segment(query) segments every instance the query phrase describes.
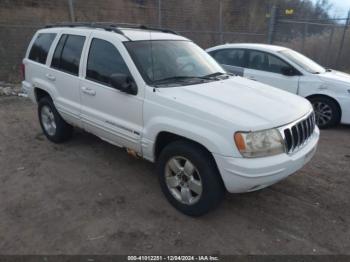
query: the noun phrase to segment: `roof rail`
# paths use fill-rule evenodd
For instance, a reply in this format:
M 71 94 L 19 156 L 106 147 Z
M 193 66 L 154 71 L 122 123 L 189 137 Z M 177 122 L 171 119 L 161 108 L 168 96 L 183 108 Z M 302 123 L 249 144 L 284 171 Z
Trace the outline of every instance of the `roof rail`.
M 98 28 L 103 29 L 107 31 L 113 31 L 119 34 L 124 35 L 124 34 L 122 31 L 115 27 L 113 27 L 108 24 L 101 23 L 85 22 L 73 22 L 75 23 L 69 22 L 65 22 L 61 23 L 58 23 L 46 25 L 45 28 L 64 27 L 79 27 Z
M 126 37 L 124 33 L 121 30 L 121 28 L 130 29 L 137 29 L 153 31 L 157 31 L 161 32 L 174 34 L 178 35 L 178 33 L 172 30 L 168 29 L 149 27 L 144 25 L 138 24 L 119 23 L 105 22 L 65 22 L 61 23 L 58 23 L 46 25 L 45 28 L 64 27 L 79 27 L 98 28 L 103 29 L 107 31 L 112 31 L 122 35 Z

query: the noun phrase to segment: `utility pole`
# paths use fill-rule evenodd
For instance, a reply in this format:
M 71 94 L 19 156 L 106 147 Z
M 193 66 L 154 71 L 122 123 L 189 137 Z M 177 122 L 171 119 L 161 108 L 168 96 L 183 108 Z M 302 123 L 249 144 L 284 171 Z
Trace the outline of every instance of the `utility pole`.
M 268 32 L 268 36 L 267 43 L 272 45 L 274 36 L 275 31 L 276 17 L 277 8 L 276 5 L 273 5 L 271 9 L 269 23 Z
M 161 11 L 162 5 L 162 0 L 158 0 L 158 25 L 161 29 L 162 25 L 162 9 Z
M 222 0 L 219 0 L 219 28 L 220 44 L 223 44 L 224 39 L 223 38 L 223 9 Z
M 76 20 L 74 11 L 73 0 L 68 0 L 69 11 L 70 15 L 71 22 L 75 22 Z

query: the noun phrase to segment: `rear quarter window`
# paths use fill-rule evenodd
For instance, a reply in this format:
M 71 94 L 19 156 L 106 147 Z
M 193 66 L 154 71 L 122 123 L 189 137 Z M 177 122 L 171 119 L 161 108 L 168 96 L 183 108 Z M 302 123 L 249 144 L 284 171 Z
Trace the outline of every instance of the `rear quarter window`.
M 29 55 L 29 59 L 39 63 L 45 64 L 46 62 L 47 56 L 53 41 L 55 39 L 56 35 L 55 33 L 40 33 L 35 40 L 31 48 Z

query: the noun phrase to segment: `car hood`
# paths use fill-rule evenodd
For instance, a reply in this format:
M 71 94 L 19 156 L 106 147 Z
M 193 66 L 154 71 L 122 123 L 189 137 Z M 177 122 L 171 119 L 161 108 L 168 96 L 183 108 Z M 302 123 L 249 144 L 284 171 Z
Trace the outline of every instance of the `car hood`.
M 259 130 L 281 126 L 292 122 L 302 117 L 309 112 L 312 108 L 311 104 L 305 99 L 296 95 L 281 90 L 276 88 L 240 77 L 231 77 L 230 79 L 194 85 L 169 88 L 165 88 L 161 92 L 172 98 L 177 103 L 182 103 L 181 107 L 184 112 L 188 114 L 224 125 L 230 124 L 238 130 L 247 131 Z
M 330 84 L 336 84 L 345 85 L 349 87 L 350 85 L 350 75 L 346 73 L 341 72 L 332 70 L 331 72 L 326 72 L 318 75 L 318 76 L 321 80 Z

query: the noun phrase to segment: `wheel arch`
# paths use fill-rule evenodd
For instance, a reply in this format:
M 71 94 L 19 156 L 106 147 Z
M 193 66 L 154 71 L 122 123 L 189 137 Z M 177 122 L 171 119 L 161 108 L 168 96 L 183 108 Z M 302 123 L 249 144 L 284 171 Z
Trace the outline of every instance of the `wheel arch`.
M 329 96 L 330 95 L 320 94 L 314 94 L 310 95 L 306 97 L 304 97 L 310 101 L 313 99 L 320 97 L 326 98 L 332 100 L 337 106 L 339 110 L 340 116 L 341 119 L 342 115 L 342 109 L 339 102 L 333 97 Z
M 207 147 L 196 141 L 177 134 L 170 132 L 166 131 L 162 131 L 160 132 L 159 132 L 156 138 L 154 148 L 154 157 L 155 161 L 157 161 L 162 151 L 166 146 L 175 141 L 184 141 L 194 145 L 202 149 L 213 162 L 220 180 L 225 189 L 226 189 L 226 187 L 216 161 L 213 155 Z
M 48 91 L 38 87 L 36 87 L 34 88 L 34 92 L 35 98 L 37 103 L 44 97 L 48 96 L 49 97 L 52 99 L 52 97 L 50 93 Z
M 214 156 L 213 158 L 212 154 L 208 148 L 200 143 L 191 139 L 174 133 L 166 131 L 162 131 L 157 134 L 154 147 L 154 156 L 155 160 L 157 160 L 161 152 L 166 146 L 175 141 L 181 140 L 184 141 L 194 144 L 200 147 L 204 150 L 209 154 L 210 154 L 214 161 L 215 161 Z

